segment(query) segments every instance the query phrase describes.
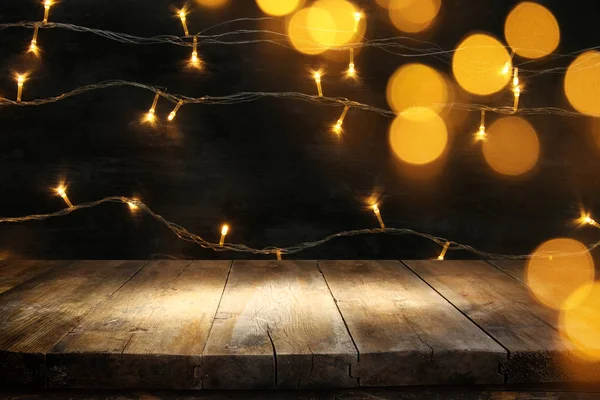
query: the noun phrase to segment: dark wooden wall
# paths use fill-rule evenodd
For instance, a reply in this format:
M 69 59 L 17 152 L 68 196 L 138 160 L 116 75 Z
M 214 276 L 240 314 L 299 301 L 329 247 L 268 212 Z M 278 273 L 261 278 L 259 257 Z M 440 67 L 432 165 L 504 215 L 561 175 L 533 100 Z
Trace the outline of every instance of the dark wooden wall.
M 152 102 L 152 94 L 136 88 L 113 88 L 40 107 L 0 107 L 0 216 L 15 216 L 56 211 L 65 205 L 51 190 L 61 178 L 67 180 L 70 199 L 77 204 L 114 195 L 138 196 L 158 213 L 200 235 L 217 241 L 219 225 L 226 220 L 232 227 L 229 240 L 257 247 L 270 245 L 285 246 L 316 239 L 341 230 L 378 226 L 373 214 L 364 208 L 364 198 L 379 193 L 383 216 L 388 226 L 412 228 L 474 245 L 488 251 L 503 253 L 527 253 L 543 240 L 556 236 L 576 236 L 588 242 L 598 239 L 595 231 L 576 231 L 567 222 L 577 216 L 579 203 L 596 208 L 600 183 L 599 150 L 591 140 L 588 119 L 547 116 L 529 117 L 541 137 L 542 158 L 535 172 L 521 179 L 506 179 L 490 171 L 470 137 L 480 121 L 477 113 L 454 113 L 465 122 L 452 127 L 450 147 L 444 159 L 424 171 L 407 168 L 394 160 L 387 146 L 388 118 L 352 109 L 347 117 L 345 135 L 339 140 L 327 130 L 342 110 L 297 101 L 268 99 L 228 106 L 196 105 L 182 108 L 175 122 L 151 128 L 138 121 Z M 190 49 L 165 45 L 134 45 L 113 42 L 90 34 L 43 29 L 38 42 L 44 53 L 38 61 L 23 55 L 33 31 L 15 27 L 0 31 L 0 96 L 14 98 L 16 89 L 12 71 L 29 70 L 33 73 L 25 88 L 24 99 L 50 97 L 77 87 L 111 79 L 130 80 L 168 88 L 169 92 L 192 96 L 223 95 L 244 91 L 291 91 L 313 93 L 315 89 L 307 70 L 322 65 L 328 70 L 322 85 L 327 96 L 343 96 L 386 109 L 385 90 L 388 77 L 403 63 L 419 61 L 449 73 L 449 59 L 400 57 L 376 48 L 365 48 L 356 58 L 362 81 L 352 84 L 339 77 L 346 65 L 315 57 L 305 57 L 288 48 L 268 44 L 203 46 L 198 50 L 207 67 L 201 72 L 184 69 Z M 252 255 L 214 253 L 178 240 L 172 233 L 148 217 L 130 214 L 125 206 L 110 205 L 45 222 L 0 226 L 0 249 L 4 257 L 31 258 L 147 258 L 164 255 L 182 258 L 246 258 Z M 179 20 L 172 14 L 181 1 L 113 0 L 64 1 L 52 8 L 50 20 L 144 36 L 182 34 Z M 445 0 L 435 28 L 422 37 L 450 50 L 472 30 L 486 30 L 502 37 L 503 20 L 516 1 Z M 298 254 L 298 258 L 425 258 L 438 254 L 438 246 L 419 238 L 379 236 L 339 239 L 324 246 Z M 599 5 L 592 1 L 543 1 L 554 11 L 562 27 L 561 54 L 600 44 L 596 20 Z M 526 81 L 522 107 L 554 106 L 567 107 L 562 90 L 562 74 L 543 74 Z M 187 19 L 192 33 L 234 18 L 261 16 L 253 1 L 230 0 L 228 6 L 213 11 L 195 7 Z M 0 6 L 0 23 L 40 19 L 43 11 L 37 0 L 4 0 Z M 402 35 L 390 26 L 384 11 L 366 0 L 369 39 Z M 213 33 L 243 28 L 283 30 L 282 22 L 266 21 L 224 25 Z M 532 70 L 568 65 L 570 59 L 548 60 L 529 65 Z M 161 100 L 157 112 L 163 119 L 173 106 Z M 494 98 L 492 104 L 504 104 L 511 99 L 504 94 Z M 471 257 L 451 252 L 448 257 Z

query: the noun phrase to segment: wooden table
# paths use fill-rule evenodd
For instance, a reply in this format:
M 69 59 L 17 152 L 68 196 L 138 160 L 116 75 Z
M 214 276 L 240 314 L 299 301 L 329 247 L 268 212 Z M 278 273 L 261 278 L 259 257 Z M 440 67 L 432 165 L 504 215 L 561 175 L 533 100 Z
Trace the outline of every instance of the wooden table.
M 425 385 L 481 385 L 600 382 L 600 363 L 575 358 L 573 348 L 559 336 L 557 312 L 543 306 L 533 299 L 522 279 L 523 262 L 447 261 L 30 261 L 7 261 L 0 265 L 0 387 L 53 388 L 242 389 L 290 389 Z

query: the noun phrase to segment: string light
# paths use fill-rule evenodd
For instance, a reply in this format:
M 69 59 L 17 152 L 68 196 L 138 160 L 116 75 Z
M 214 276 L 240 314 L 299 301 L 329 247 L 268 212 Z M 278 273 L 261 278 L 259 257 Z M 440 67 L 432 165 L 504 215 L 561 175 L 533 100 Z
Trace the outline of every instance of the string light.
M 356 71 L 354 59 L 354 48 L 350 48 L 349 53 L 350 51 L 349 64 L 348 68 L 346 72 L 346 76 L 350 78 L 355 78 L 356 76 Z
M 481 110 L 481 120 L 478 132 L 476 133 L 475 138 L 476 141 L 485 141 L 487 138 L 487 136 L 485 128 L 485 110 Z
M 515 55 L 515 50 L 512 50 L 509 61 L 507 61 L 503 68 L 502 73 L 503 76 L 509 76 L 512 67 L 514 55 Z
M 521 93 L 521 88 L 519 78 L 519 69 L 515 67 L 514 69 L 513 76 L 513 85 L 514 103 L 513 108 L 514 112 L 517 112 L 519 104 L 519 101 Z
M 318 71 L 313 74 L 317 86 L 318 92 L 319 97 L 323 97 L 323 93 L 321 83 L 322 72 Z
M 197 67 L 199 66 L 199 62 L 197 50 L 198 41 L 196 36 L 194 36 L 193 39 L 193 48 L 192 52 L 191 61 L 190 61 L 193 66 Z
M 68 206 L 70 208 L 74 207 L 73 206 L 66 193 L 66 187 L 65 187 L 62 185 L 61 185 L 55 189 L 56 193 L 63 199 Z
M 44 16 L 43 23 L 46 24 L 48 23 L 50 7 L 53 5 L 52 0 L 45 0 L 44 3 Z
M 444 246 L 440 254 L 437 259 L 440 260 L 444 260 L 446 254 L 450 245 L 450 243 L 448 240 L 444 245 Z
M 160 92 L 157 92 L 155 96 L 151 107 L 146 115 L 146 121 L 150 121 L 150 122 L 154 121 L 155 117 L 155 112 L 160 95 Z
M 593 227 L 600 228 L 600 224 L 595 221 L 591 216 L 589 213 L 582 213 L 581 217 L 577 220 L 579 224 L 593 226 Z
M 172 121 L 175 117 L 179 109 L 183 104 L 183 100 L 179 100 L 173 111 L 169 114 L 168 119 L 170 121 Z
M 276 256 L 277 260 L 282 260 L 282 256 L 281 251 L 282 250 L 278 249 L 276 251 Z
M 16 76 L 18 89 L 17 90 L 17 100 L 16 98 L 17 103 L 20 103 L 22 100 L 22 95 L 24 83 L 26 79 L 26 75 L 17 74 Z
M 337 123 L 333 126 L 333 130 L 337 135 L 341 134 L 342 130 L 342 125 L 350 106 L 346 105 L 343 110 L 341 115 L 337 121 Z
M 181 9 L 178 13 L 180 19 L 184 30 L 185 36 L 189 36 L 189 33 L 186 20 L 186 12 L 185 8 L 183 9 Z
M 222 226 L 221 231 L 221 238 L 220 236 L 219 246 L 223 246 L 225 242 L 225 238 L 228 232 L 229 228 L 229 226 L 225 224 L 225 225 Z
M 358 33 L 358 29 L 360 21 L 361 20 L 363 15 L 362 14 L 361 12 L 355 12 L 354 17 L 354 33 Z
M 386 229 L 385 225 L 382 219 L 381 213 L 379 209 L 378 204 L 373 204 L 371 207 L 376 216 L 381 228 L 382 229 Z
M 134 212 L 138 210 L 139 208 L 137 204 L 138 200 L 134 198 L 134 199 L 131 200 L 127 202 L 128 207 L 129 205 L 130 210 Z
M 33 37 L 30 44 L 28 51 L 33 53 L 37 55 L 39 50 L 38 46 L 37 45 L 37 39 L 39 31 L 39 26 L 37 23 L 34 28 L 34 32 Z

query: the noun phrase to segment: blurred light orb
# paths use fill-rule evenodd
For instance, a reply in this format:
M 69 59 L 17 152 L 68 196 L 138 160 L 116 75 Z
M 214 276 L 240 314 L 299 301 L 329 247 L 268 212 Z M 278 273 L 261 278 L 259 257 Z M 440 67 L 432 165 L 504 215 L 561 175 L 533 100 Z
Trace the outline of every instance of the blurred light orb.
M 508 43 L 515 53 L 525 58 L 534 59 L 540 58 L 548 55 L 554 51 L 558 46 L 560 41 L 560 29 L 557 21 L 552 12 L 543 6 L 537 3 L 526 1 L 519 4 L 511 11 L 506 20 L 505 25 L 505 36 Z
M 596 117 L 600 117 L 600 52 L 594 51 L 588 51 L 577 57 L 568 68 L 566 73 L 564 86 L 566 95 L 571 105 L 578 111 L 584 114 Z
M 600 360 L 600 282 L 584 284 L 573 292 L 566 301 L 560 316 L 560 324 L 562 336 L 570 342 L 578 351 L 578 355 L 582 358 L 591 361 L 596 361 Z
M 274 16 L 283 16 L 291 13 L 301 6 L 304 1 L 302 0 L 256 0 L 257 4 L 262 11 L 266 14 Z
M 395 112 L 401 112 L 409 108 L 418 107 L 425 107 L 430 108 L 438 112 L 441 111 L 448 98 L 448 88 L 444 77 L 434 69 L 428 66 L 421 64 L 408 64 L 398 69 L 391 77 L 388 82 L 387 89 L 387 99 L 390 106 Z
M 395 27 L 403 32 L 414 33 L 422 31 L 429 27 L 437 16 L 441 7 L 441 0 L 390 0 L 387 5 L 390 18 Z
M 566 238 L 560 238 L 547 241 L 542 244 L 533 252 L 532 257 L 528 262 L 526 268 L 526 282 L 535 298 L 546 306 L 556 309 L 564 309 L 576 307 L 577 303 L 573 299 L 567 301 L 572 294 L 583 285 L 591 284 L 594 279 L 594 264 L 591 256 L 585 245 L 575 240 Z M 568 256 L 559 256 L 560 253 L 575 253 Z M 549 257 L 553 252 L 556 256 Z
M 331 19 L 332 23 L 321 21 L 321 30 L 311 31 L 317 35 L 313 38 L 318 42 L 329 47 L 337 47 L 345 45 L 351 42 L 358 37 L 362 37 L 366 29 L 365 18 L 361 18 L 358 24 L 358 32 L 354 33 L 354 29 L 356 24 L 355 15 L 359 11 L 351 2 L 344 0 L 317 0 L 311 7 L 325 11 Z M 317 13 L 313 15 L 317 18 L 327 18 Z M 327 29 L 331 30 L 328 32 L 323 32 Z M 320 20 L 314 21 L 319 22 Z
M 209 8 L 217 8 L 225 5 L 230 1 L 228 0 L 195 0 L 198 5 Z
M 428 108 L 422 107 L 416 107 L 407 109 L 398 115 L 391 125 L 389 132 L 389 143 L 394 154 L 401 160 L 409 164 L 422 165 L 432 162 L 441 156 L 445 149 L 448 141 L 448 132 L 444 121 L 436 112 Z
M 512 78 L 511 74 L 505 74 L 503 72 L 507 64 L 511 65 L 511 59 L 510 55 L 503 44 L 493 37 L 485 34 L 473 34 L 462 41 L 458 46 L 455 52 L 452 65 L 454 76 L 461 87 L 472 94 L 481 95 L 489 95 L 497 92 L 503 89 Z
M 380 6 L 387 9 L 389 7 L 391 0 L 376 0 L 376 3 Z
M 539 158 L 540 150 L 540 146 L 538 136 L 534 128 L 525 120 L 519 117 L 507 117 L 496 120 L 487 130 L 487 140 L 483 142 L 483 152 L 485 160 L 492 169 L 503 175 L 516 176 L 524 174 L 534 168 Z
M 318 27 L 309 26 L 309 15 L 314 12 L 318 13 L 325 13 L 329 19 L 328 13 L 323 10 L 318 10 L 316 11 L 312 8 L 304 8 L 294 14 L 288 24 L 288 36 L 291 43 L 297 50 L 305 54 L 314 55 L 325 52 L 328 48 L 322 45 L 315 40 L 311 34 L 311 30 Z M 318 18 L 312 16 L 311 22 Z M 330 18 L 328 22 L 332 22 Z

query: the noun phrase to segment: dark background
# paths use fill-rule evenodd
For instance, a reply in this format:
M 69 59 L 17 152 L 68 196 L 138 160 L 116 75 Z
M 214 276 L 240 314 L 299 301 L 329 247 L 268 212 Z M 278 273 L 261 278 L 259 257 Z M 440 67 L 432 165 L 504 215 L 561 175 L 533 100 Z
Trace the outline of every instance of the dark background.
M 543 151 L 534 172 L 518 179 L 500 176 L 488 167 L 472 137 L 479 124 L 479 113 L 455 112 L 448 153 L 430 168 L 410 168 L 396 161 L 388 149 L 387 134 L 390 118 L 352 109 L 344 122 L 345 134 L 339 139 L 329 131 L 342 109 L 289 100 L 266 99 L 235 105 L 189 105 L 182 108 L 172 124 L 161 122 L 155 127 L 139 123 L 152 102 L 152 93 L 136 88 L 121 87 L 92 92 L 53 104 L 36 107 L 0 106 L 0 216 L 15 216 L 53 212 L 66 206 L 51 190 L 62 179 L 67 181 L 69 198 L 76 204 L 116 195 L 137 196 L 157 213 L 212 241 L 218 240 L 220 224 L 227 221 L 231 227 L 228 241 L 256 247 L 287 246 L 320 238 L 339 231 L 379 226 L 364 201 L 370 196 L 379 196 L 383 218 L 389 227 L 408 228 L 449 238 L 494 253 L 527 254 L 546 239 L 561 236 L 575 237 L 587 243 L 600 239 L 600 232 L 590 228 L 578 229 L 572 224 L 581 204 L 600 213 L 600 181 L 599 150 L 591 136 L 590 119 L 543 115 L 526 117 L 538 131 Z M 271 44 L 208 45 L 198 48 L 206 67 L 201 71 L 186 69 L 190 48 L 167 45 L 136 45 L 119 43 L 90 34 L 54 29 L 41 29 L 38 43 L 43 52 L 39 59 L 25 53 L 33 32 L 27 28 L 0 29 L 0 96 L 15 99 L 14 71 L 32 71 L 24 91 L 24 100 L 48 97 L 104 80 L 121 79 L 169 88 L 168 92 L 190 96 L 225 95 L 243 91 L 316 92 L 308 68 L 326 67 L 323 85 L 326 96 L 341 96 L 387 109 L 385 90 L 389 76 L 407 62 L 422 62 L 450 74 L 450 57 L 405 57 L 374 48 L 364 48 L 356 58 L 361 81 L 354 83 L 340 77 L 348 61 L 333 62 L 325 58 L 304 56 L 291 49 Z M 132 215 L 125 205 L 110 204 L 43 222 L 0 225 L 0 257 L 55 259 L 127 259 L 159 257 L 196 258 L 258 258 L 252 254 L 214 252 L 180 240 L 164 226 L 142 213 Z M 142 0 L 65 0 L 51 8 L 50 20 L 142 36 L 183 35 L 179 19 L 173 14 L 182 1 Z M 433 41 L 445 49 L 452 49 L 471 31 L 487 31 L 502 39 L 504 19 L 517 1 L 499 0 L 445 0 L 433 30 L 413 37 Z M 416 237 L 379 235 L 339 239 L 289 257 L 309 259 L 386 259 L 435 257 L 441 249 L 436 244 Z M 552 10 L 561 25 L 562 41 L 557 53 L 567 54 L 600 44 L 599 2 L 584 0 L 549 0 L 540 2 Z M 528 64 L 521 76 L 526 86 L 521 107 L 568 107 L 563 90 L 564 72 L 540 74 L 532 72 L 568 66 L 574 57 L 554 57 Z M 230 0 L 228 5 L 211 11 L 189 2 L 188 24 L 192 33 L 231 19 L 264 16 L 253 0 Z M 3 0 L 0 6 L 0 23 L 42 20 L 43 8 L 37 0 Z M 405 35 L 391 26 L 386 11 L 370 1 L 361 1 L 369 20 L 366 36 L 371 39 Z M 285 30 L 285 22 L 250 22 L 223 25 L 210 33 L 244 29 Z M 488 99 L 465 99 L 497 106 L 512 104 L 509 91 Z M 156 111 L 162 122 L 174 106 L 162 99 Z M 468 252 L 449 252 L 447 258 L 471 258 Z

